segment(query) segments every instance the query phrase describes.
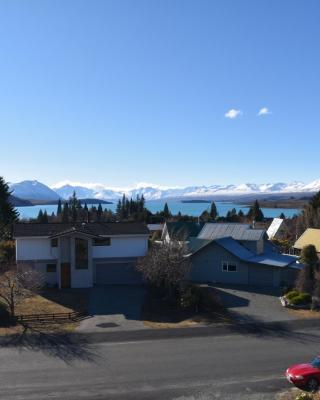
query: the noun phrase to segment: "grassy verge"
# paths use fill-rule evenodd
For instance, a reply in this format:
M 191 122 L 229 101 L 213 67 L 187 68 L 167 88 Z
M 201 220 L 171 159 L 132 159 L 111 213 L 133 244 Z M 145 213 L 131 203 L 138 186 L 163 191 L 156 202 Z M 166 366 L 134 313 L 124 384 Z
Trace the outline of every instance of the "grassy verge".
M 176 301 L 172 300 L 169 300 L 154 290 L 150 289 L 143 307 L 142 316 L 144 323 L 147 327 L 156 329 L 171 328 L 180 328 L 197 326 L 202 325 L 209 325 L 215 323 L 226 323 L 231 322 L 231 318 L 223 307 L 217 305 L 211 309 L 201 310 L 197 311 L 193 309 L 185 309 L 178 306 Z
M 39 314 L 66 313 L 76 311 L 82 311 L 88 308 L 88 291 L 81 289 L 72 289 L 64 291 L 60 291 L 57 289 L 46 289 L 40 294 L 25 300 L 16 306 L 16 315 Z M 69 332 L 74 330 L 78 325 L 77 321 L 41 323 L 32 323 L 27 326 L 19 324 L 14 325 L 4 319 L 0 320 L 0 335 L 18 334 L 26 331 L 26 329 L 30 331 L 34 330 L 41 333 L 50 332 Z
M 311 393 L 304 392 L 296 388 L 290 389 L 292 390 L 282 392 L 277 395 L 276 396 L 276 400 L 320 400 L 320 395 L 319 393 L 313 394 L 309 394 Z

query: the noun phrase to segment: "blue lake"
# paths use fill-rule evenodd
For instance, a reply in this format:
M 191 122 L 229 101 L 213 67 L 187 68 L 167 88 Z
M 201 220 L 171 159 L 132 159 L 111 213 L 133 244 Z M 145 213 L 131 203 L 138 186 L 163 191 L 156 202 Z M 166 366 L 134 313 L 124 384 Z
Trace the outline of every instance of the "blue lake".
M 194 216 L 198 216 L 205 210 L 210 210 L 210 203 L 183 203 L 178 200 L 157 200 L 153 201 L 146 201 L 146 207 L 153 213 L 163 210 L 166 201 L 172 214 L 176 214 L 180 211 L 183 214 Z M 37 217 L 39 210 L 46 210 L 49 215 L 53 212 L 56 213 L 57 205 L 36 205 L 38 206 L 22 207 L 17 207 L 17 209 L 20 214 L 20 218 L 28 219 Z M 262 208 L 265 217 L 271 217 L 269 218 L 278 217 L 282 212 L 287 217 L 291 217 L 301 211 L 298 209 L 292 208 L 288 209 L 278 208 Z M 228 202 L 215 202 L 220 216 L 225 216 L 230 209 L 235 208 L 237 212 L 241 209 L 244 213 L 248 213 L 249 207 Z M 116 202 L 112 204 L 102 204 L 103 208 L 111 209 L 114 212 L 116 208 Z M 89 207 L 92 206 L 88 204 Z

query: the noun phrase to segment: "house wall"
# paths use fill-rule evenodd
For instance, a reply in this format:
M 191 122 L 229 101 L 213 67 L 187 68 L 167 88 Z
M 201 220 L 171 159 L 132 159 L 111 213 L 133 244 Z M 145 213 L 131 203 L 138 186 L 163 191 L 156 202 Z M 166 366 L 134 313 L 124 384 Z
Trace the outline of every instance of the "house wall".
M 58 256 L 58 247 L 51 247 L 51 240 L 47 238 L 18 238 L 16 241 L 16 257 L 17 261 L 30 260 L 45 260 L 56 259 Z
M 192 264 L 190 273 L 188 278 L 196 282 L 211 282 L 237 284 L 248 284 L 248 266 L 223 248 L 214 243 L 207 246 L 201 251 L 192 255 Z M 222 261 L 227 261 L 237 263 L 237 272 L 226 272 L 222 271 Z
M 58 269 L 58 263 L 55 261 L 51 262 L 50 263 L 48 259 L 48 262 L 37 262 L 34 264 L 34 268 L 42 274 L 45 278 L 46 283 L 50 285 L 57 285 L 58 283 L 58 273 L 57 275 Z M 56 272 L 47 272 L 47 264 L 56 264 Z
M 123 257 L 137 257 L 144 256 L 148 249 L 148 236 L 137 237 L 131 236 L 124 237 L 111 237 L 111 246 L 92 246 L 92 254 L 93 258 Z
M 264 249 L 264 240 L 262 239 L 258 241 L 241 241 L 239 242 L 249 250 L 255 253 L 255 254 L 259 254 L 263 253 Z

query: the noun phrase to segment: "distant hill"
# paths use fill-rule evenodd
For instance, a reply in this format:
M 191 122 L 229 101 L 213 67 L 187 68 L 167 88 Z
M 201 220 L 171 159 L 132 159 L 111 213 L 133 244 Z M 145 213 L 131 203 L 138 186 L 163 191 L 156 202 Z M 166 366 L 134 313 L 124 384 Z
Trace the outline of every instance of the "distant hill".
M 10 203 L 14 206 L 17 207 L 27 206 L 31 206 L 33 205 L 30 201 L 18 198 L 18 197 L 11 195 L 9 198 Z
M 32 201 L 52 201 L 56 200 L 58 201 L 60 197 L 55 191 L 51 189 L 47 186 L 35 180 L 27 180 L 17 183 L 9 184 L 10 190 L 12 191 L 12 195 L 21 199 Z

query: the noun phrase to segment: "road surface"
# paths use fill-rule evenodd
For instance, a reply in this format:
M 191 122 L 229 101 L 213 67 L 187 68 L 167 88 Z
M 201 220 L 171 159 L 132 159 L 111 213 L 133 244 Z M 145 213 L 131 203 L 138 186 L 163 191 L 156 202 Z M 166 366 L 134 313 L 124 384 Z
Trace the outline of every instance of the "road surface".
M 124 399 L 128 400 L 159 399 L 199 400 L 220 399 L 272 399 L 278 390 L 290 388 L 289 384 L 284 378 L 283 373 L 290 364 L 308 360 L 320 352 L 320 335 L 316 329 L 307 331 L 293 332 L 261 332 L 257 334 L 233 334 L 222 336 L 179 338 L 163 340 L 89 344 L 83 343 L 74 344 L 67 340 L 57 344 L 44 342 L 38 345 L 31 344 L 0 348 L 0 399 L 11 400 L 29 400 L 62 399 L 67 400 Z

